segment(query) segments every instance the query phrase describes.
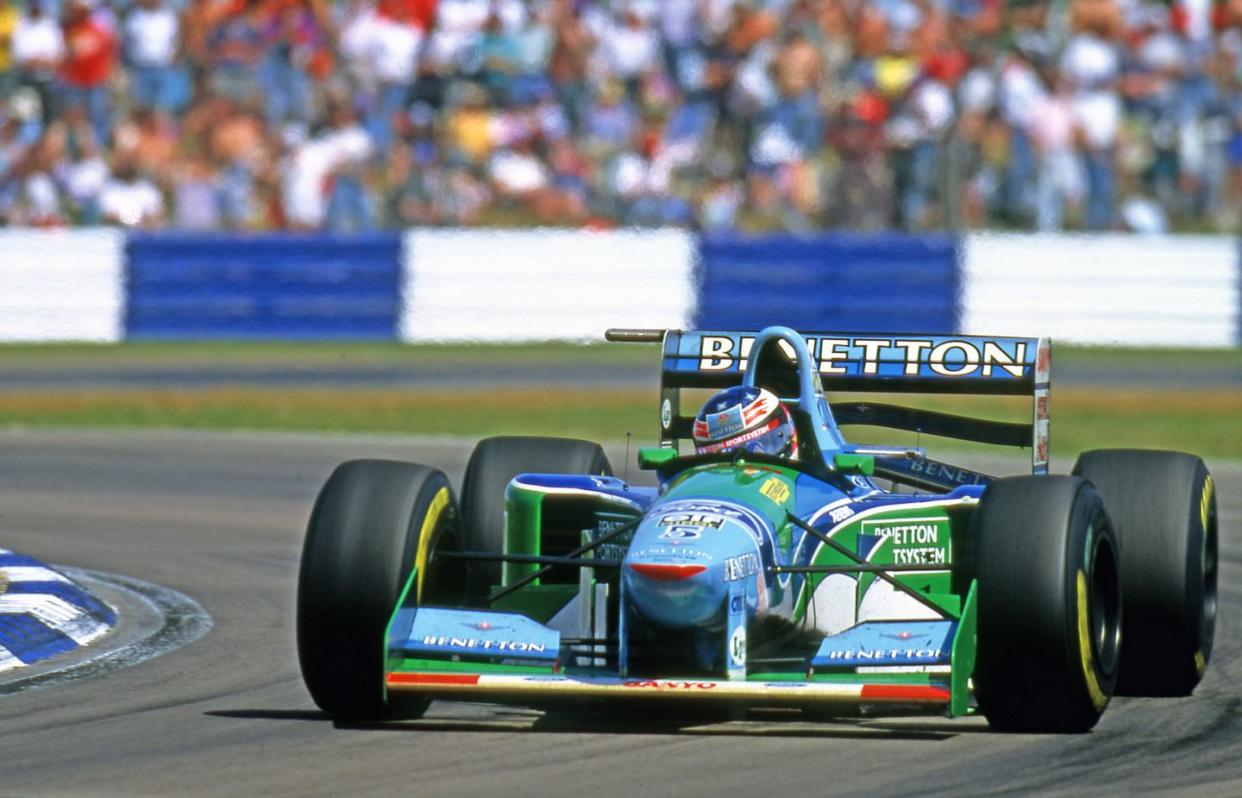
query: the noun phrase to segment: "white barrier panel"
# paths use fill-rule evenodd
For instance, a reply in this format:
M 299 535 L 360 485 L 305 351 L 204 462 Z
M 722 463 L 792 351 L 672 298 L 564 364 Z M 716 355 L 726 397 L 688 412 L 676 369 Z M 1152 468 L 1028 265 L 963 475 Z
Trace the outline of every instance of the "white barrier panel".
M 693 282 L 694 242 L 688 232 L 673 230 L 596 232 L 548 229 L 523 231 L 419 230 L 406 234 L 403 255 L 403 308 L 400 337 L 407 341 L 600 340 L 605 329 L 612 326 L 675 328 L 687 327 L 694 301 Z
M 1055 235 L 983 234 L 967 236 L 964 242 L 962 332 L 974 334 L 1039 335 L 1070 342 L 1100 344 L 1218 347 L 1235 346 L 1239 320 L 1239 255 L 1237 239 L 1221 236 L 1171 236 L 1154 238 L 1117 234 L 1071 236 Z
M 121 340 L 123 323 L 124 233 L 113 230 L 68 230 L 48 231 L 24 229 L 0 230 L 0 341 L 64 341 L 115 342 Z

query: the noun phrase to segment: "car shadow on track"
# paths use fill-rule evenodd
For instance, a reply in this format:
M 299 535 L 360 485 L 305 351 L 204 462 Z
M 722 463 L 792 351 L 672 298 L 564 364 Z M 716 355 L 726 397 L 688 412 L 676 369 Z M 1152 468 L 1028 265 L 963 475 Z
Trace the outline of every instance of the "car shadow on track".
M 914 719 L 892 720 L 845 718 L 824 722 L 803 720 L 797 711 L 777 712 L 752 712 L 745 718 L 677 717 L 640 716 L 632 713 L 579 712 L 564 710 L 541 712 L 496 706 L 488 707 L 490 714 L 465 717 L 430 716 L 418 719 L 375 722 L 337 722 L 324 712 L 312 710 L 241 709 L 207 711 L 204 715 L 220 718 L 331 723 L 336 729 L 402 732 L 441 732 L 490 733 L 524 731 L 528 733 L 733 736 L 748 737 L 845 738 L 855 739 L 945 741 L 964 733 L 988 732 L 987 726 L 967 721 Z

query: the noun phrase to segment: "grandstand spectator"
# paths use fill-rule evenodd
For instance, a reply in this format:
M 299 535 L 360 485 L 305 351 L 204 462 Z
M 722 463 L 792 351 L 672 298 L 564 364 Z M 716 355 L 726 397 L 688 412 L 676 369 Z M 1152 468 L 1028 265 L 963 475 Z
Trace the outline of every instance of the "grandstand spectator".
M 106 14 L 96 13 L 97 0 L 67 0 L 63 30 L 65 47 L 61 70 L 61 90 L 60 105 L 62 109 L 76 106 L 84 109 L 98 141 L 107 142 L 111 140 L 112 111 L 108 90 L 108 83 L 112 75 L 117 56 L 118 44 L 116 33 Z
M 195 156 L 176 166 L 172 196 L 172 223 L 176 228 L 189 231 L 208 232 L 222 229 L 224 225 L 222 209 L 222 187 L 218 173 L 209 160 L 201 156 Z
M 641 78 L 658 66 L 661 55 L 658 33 L 633 6 L 622 8 L 613 19 L 600 23 L 596 36 L 598 43 L 597 54 L 599 58 L 597 78 L 609 78 L 619 80 L 625 87 L 631 102 L 637 98 Z
M 1046 90 L 1028 54 L 1021 50 L 1015 50 L 1008 56 L 1000 71 L 997 92 L 998 107 L 1008 133 L 1008 161 L 1003 190 L 1003 208 L 1009 222 L 1022 225 L 1027 223 L 1033 211 L 1033 195 L 1031 191 L 1035 175 L 1035 156 L 1030 140 L 1030 129 L 1034 121 L 1035 110 L 1042 100 Z
M 1068 82 L 1064 77 L 1054 75 L 1052 89 L 1040 97 L 1035 106 L 1030 131 L 1033 146 L 1038 158 L 1036 197 L 1036 228 L 1042 231 L 1057 231 L 1063 228 L 1067 208 L 1076 214 L 1083 195 L 1084 179 L 1075 144 L 1079 135 L 1073 101 Z
M 1073 108 L 1080 135 L 1087 192 L 1085 224 L 1090 230 L 1108 229 L 1113 222 L 1116 194 L 1115 155 L 1121 121 L 1121 100 L 1117 89 L 1120 70 L 1120 60 L 1117 43 L 1110 37 L 1117 35 L 1118 20 L 1110 3 L 1094 0 L 1075 4 L 1081 29 L 1072 36 L 1061 59 L 1061 73 L 1073 90 Z
M 110 176 L 109 166 L 82 109 L 69 109 L 60 121 L 67 134 L 67 146 L 65 156 L 58 162 L 54 176 L 57 184 L 64 187 L 65 203 L 69 212 L 84 224 L 96 224 L 100 222 L 99 205 L 99 196 Z
M 40 114 L 45 125 L 53 120 L 58 109 L 55 101 L 56 73 L 65 54 L 64 36 L 59 23 L 47 12 L 44 0 L 32 0 L 28 3 L 26 13 L 18 21 L 11 36 L 11 53 L 18 75 L 19 82 L 29 87 L 37 94 Z
M 10 223 L 91 223 L 97 221 L 109 163 L 142 176 L 109 180 L 110 196 L 148 180 L 171 212 L 140 216 L 194 229 L 363 229 L 414 224 L 670 224 L 741 230 L 969 226 L 1108 229 L 1117 226 L 1235 230 L 1242 215 L 1242 0 L 1014 0 L 881 0 L 348 0 L 64 0 L 61 4 L 0 2 L 0 218 Z
M 263 0 L 198 0 L 208 7 L 202 11 L 202 23 L 206 28 L 204 38 L 205 61 L 204 69 L 210 80 L 214 92 L 236 104 L 249 105 L 259 100 L 257 72 L 264 50 Z
M 119 158 L 114 166 L 112 178 L 103 185 L 98 197 L 99 213 L 106 223 L 128 227 L 154 227 L 163 223 L 164 205 L 161 193 L 151 181 L 140 174 L 135 163 L 127 158 Z
M 13 34 L 21 17 L 17 4 L 14 0 L 0 0 L 0 96 L 6 97 L 11 95 L 18 84 L 18 73 L 12 54 L 12 40 Z
M 367 127 L 372 139 L 381 150 L 386 149 L 395 117 L 407 111 L 416 76 L 418 58 L 426 36 L 425 20 L 407 2 L 386 2 L 381 4 L 373 18 L 368 22 L 370 41 L 361 51 L 370 57 L 366 68 L 376 82 L 377 95 L 371 105 Z
M 177 65 L 177 58 L 180 24 L 177 14 L 162 0 L 137 0 L 124 22 L 125 54 L 132 81 L 132 100 L 139 106 L 169 112 L 179 110 L 185 103 L 184 81 Z
M 328 197 L 327 228 L 337 232 L 364 231 L 372 229 L 375 224 L 374 210 L 371 199 L 365 187 L 365 167 L 376 149 L 374 141 L 368 131 L 361 125 L 355 112 L 349 102 L 342 100 L 335 102 L 330 112 L 330 128 L 320 136 L 325 145 L 330 168 L 330 189 Z
M 264 102 L 265 120 L 272 130 L 289 121 L 309 122 L 315 107 L 311 81 L 325 79 L 331 74 L 333 59 L 328 44 L 327 28 L 329 15 L 325 0 L 279 0 L 273 3 L 266 21 L 266 45 L 258 76 Z

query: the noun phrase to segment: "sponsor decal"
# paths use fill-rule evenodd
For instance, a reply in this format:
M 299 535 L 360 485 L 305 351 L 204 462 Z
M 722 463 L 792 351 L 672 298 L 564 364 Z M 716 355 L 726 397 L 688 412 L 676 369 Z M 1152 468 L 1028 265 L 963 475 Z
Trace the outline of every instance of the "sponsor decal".
M 712 444 L 701 445 L 697 447 L 700 453 L 709 454 L 736 447 L 756 439 L 778 428 L 781 422 L 779 418 L 773 418 L 768 424 L 732 438 Z M 719 434 L 726 435 L 731 433 L 725 432 Z M 714 434 L 710 437 L 720 437 Z M 700 434 L 696 430 L 696 435 Z
M 662 516 L 659 521 L 659 526 L 680 527 L 710 528 L 717 529 L 722 527 L 726 519 L 722 516 L 712 513 L 680 513 Z
M 1026 371 L 1028 341 L 979 339 L 869 338 L 821 338 L 807 337 L 807 347 L 822 374 L 837 375 L 869 375 L 908 376 L 931 375 L 956 378 L 983 377 L 1022 378 Z M 754 336 L 739 336 L 736 340 L 731 336 L 705 335 L 700 338 L 699 369 L 705 371 L 745 370 L 755 340 Z M 786 345 L 779 348 L 788 358 L 793 359 L 792 349 Z M 1044 357 L 1046 350 L 1039 350 L 1037 357 Z
M 650 680 L 629 680 L 622 683 L 624 687 L 631 688 L 666 690 L 711 690 L 717 686 L 714 682 L 696 681 Z
M 713 555 L 701 549 L 693 547 L 689 548 L 679 548 L 674 541 L 672 546 L 649 546 L 634 551 L 630 553 L 631 558 L 636 559 L 659 558 L 668 558 L 699 561 L 710 561 L 714 559 Z M 613 559 L 621 559 L 624 557 L 617 557 Z
M 824 639 L 813 661 L 813 665 L 834 667 L 864 665 L 873 666 L 916 666 L 939 665 L 947 663 L 955 624 L 950 621 L 912 621 L 899 623 L 875 622 L 859 624 L 841 633 Z
M 840 649 L 827 652 L 827 660 L 832 661 L 859 661 L 896 660 L 918 662 L 935 662 L 946 656 L 940 648 L 894 648 L 887 649 Z
M 707 416 L 707 437 L 717 439 L 741 432 L 745 426 L 740 408 L 734 408 L 729 411 Z
M 984 480 L 981 475 L 968 470 L 924 459 L 910 461 L 909 470 L 913 473 L 923 474 L 931 479 L 942 480 L 949 483 L 966 485 L 971 484 L 982 484 Z
M 907 549 L 894 549 L 894 563 L 900 565 L 941 564 L 946 564 L 946 557 L 944 549 L 929 547 Z
M 759 557 L 755 554 L 750 553 L 724 559 L 725 582 L 738 581 L 758 573 L 760 566 Z
M 660 415 L 661 427 L 666 430 L 671 428 L 673 417 L 673 412 L 671 400 L 666 398 L 661 404 Z
M 452 648 L 492 650 L 514 652 L 545 653 L 548 647 L 544 644 L 516 641 L 501 641 L 429 635 L 422 638 L 422 645 Z
M 790 493 L 789 487 L 778 477 L 771 477 L 763 483 L 760 489 L 760 493 L 771 500 L 778 505 L 782 504 L 788 500 Z
M 700 354 L 699 369 L 708 371 L 715 370 L 727 370 L 736 366 L 741 370 L 745 369 L 748 356 L 755 340 L 754 336 L 743 336 L 740 340 L 740 352 L 734 353 L 734 340 L 729 336 L 703 336 L 700 343 Z M 740 363 L 735 359 L 740 356 Z
M 876 521 L 876 525 L 871 528 L 870 533 L 891 539 L 895 546 L 917 544 L 935 544 L 939 543 L 940 526 L 934 523 L 918 523 L 881 525 Z
M 744 667 L 746 663 L 747 645 L 747 635 L 745 625 L 739 625 L 734 631 L 730 639 L 729 648 L 729 652 L 731 663 L 736 667 Z
M 688 499 L 668 502 L 652 511 L 659 516 L 659 526 L 692 525 L 720 529 L 723 523 L 700 523 L 688 524 L 681 519 L 687 516 L 702 516 L 706 518 L 732 521 L 742 527 L 759 546 L 770 545 L 772 532 L 770 525 L 759 513 L 745 507 L 707 500 Z
M 656 512 L 664 514 L 676 512 L 695 513 L 707 513 L 720 515 L 733 518 L 740 518 L 743 513 L 735 507 L 719 502 L 708 500 L 688 499 L 690 500 L 680 500 L 663 505 L 657 508 Z
M 833 523 L 836 524 L 840 523 L 846 519 L 851 517 L 856 513 L 853 509 L 847 506 L 843 506 L 829 511 L 829 515 Z
M 701 538 L 701 529 L 691 526 L 673 526 L 663 531 L 659 536 L 660 539 L 665 539 L 677 542 L 682 542 Z
M 628 548 L 626 545 L 610 543 L 599 544 L 594 550 L 597 559 L 616 560 L 620 560 L 624 558 Z
M 943 564 L 948 562 L 950 539 L 947 516 L 935 518 L 888 519 L 863 522 L 862 533 L 881 540 L 888 539 L 892 544 L 892 559 L 895 564 Z
M 495 629 L 511 629 L 512 627 L 508 625 L 502 625 L 498 626 L 488 621 L 479 621 L 481 622 L 466 625 L 478 631 L 487 631 Z

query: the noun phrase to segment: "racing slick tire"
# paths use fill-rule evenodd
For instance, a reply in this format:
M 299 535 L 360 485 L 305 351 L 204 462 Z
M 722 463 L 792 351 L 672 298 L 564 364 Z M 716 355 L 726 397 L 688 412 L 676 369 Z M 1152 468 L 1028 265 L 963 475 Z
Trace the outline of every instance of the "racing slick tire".
M 464 590 L 464 572 L 454 560 L 433 561 L 437 549 L 456 546 L 459 533 L 458 511 L 450 483 L 444 473 L 426 466 L 386 460 L 353 460 L 338 465 L 320 491 L 310 518 L 300 565 L 297 602 L 297 644 L 302 675 L 315 704 L 335 718 L 352 722 L 422 715 L 430 701 L 404 695 L 388 701 L 384 681 L 387 625 L 416 564 L 421 570 L 412 587 L 420 604 L 458 601 Z
M 1003 478 L 989 484 L 971 520 L 967 557 L 968 568 L 977 580 L 978 642 L 974 681 L 978 708 L 996 730 L 1048 733 L 1086 732 L 1095 725 L 1111 697 L 1118 671 L 1122 605 L 1117 543 L 1103 503 L 1091 484 L 1071 475 Z
M 612 468 L 604 451 L 597 443 L 576 439 L 524 436 L 503 436 L 484 439 L 477 444 L 468 462 L 463 481 L 461 499 L 464 550 L 500 554 L 503 550 L 504 526 L 504 495 L 509 482 L 519 473 L 612 475 Z M 471 562 L 467 570 L 467 597 L 469 602 L 476 605 L 484 603 L 491 588 L 501 581 L 501 562 Z
M 1212 653 L 1217 607 L 1218 536 L 1216 503 L 1211 475 L 1201 459 L 1185 453 L 1147 450 L 1099 450 L 1082 453 L 1072 472 L 1091 482 L 1101 496 L 1120 539 L 1120 574 L 1124 599 L 1121 664 L 1116 694 L 1132 696 L 1188 696 L 1200 681 Z

